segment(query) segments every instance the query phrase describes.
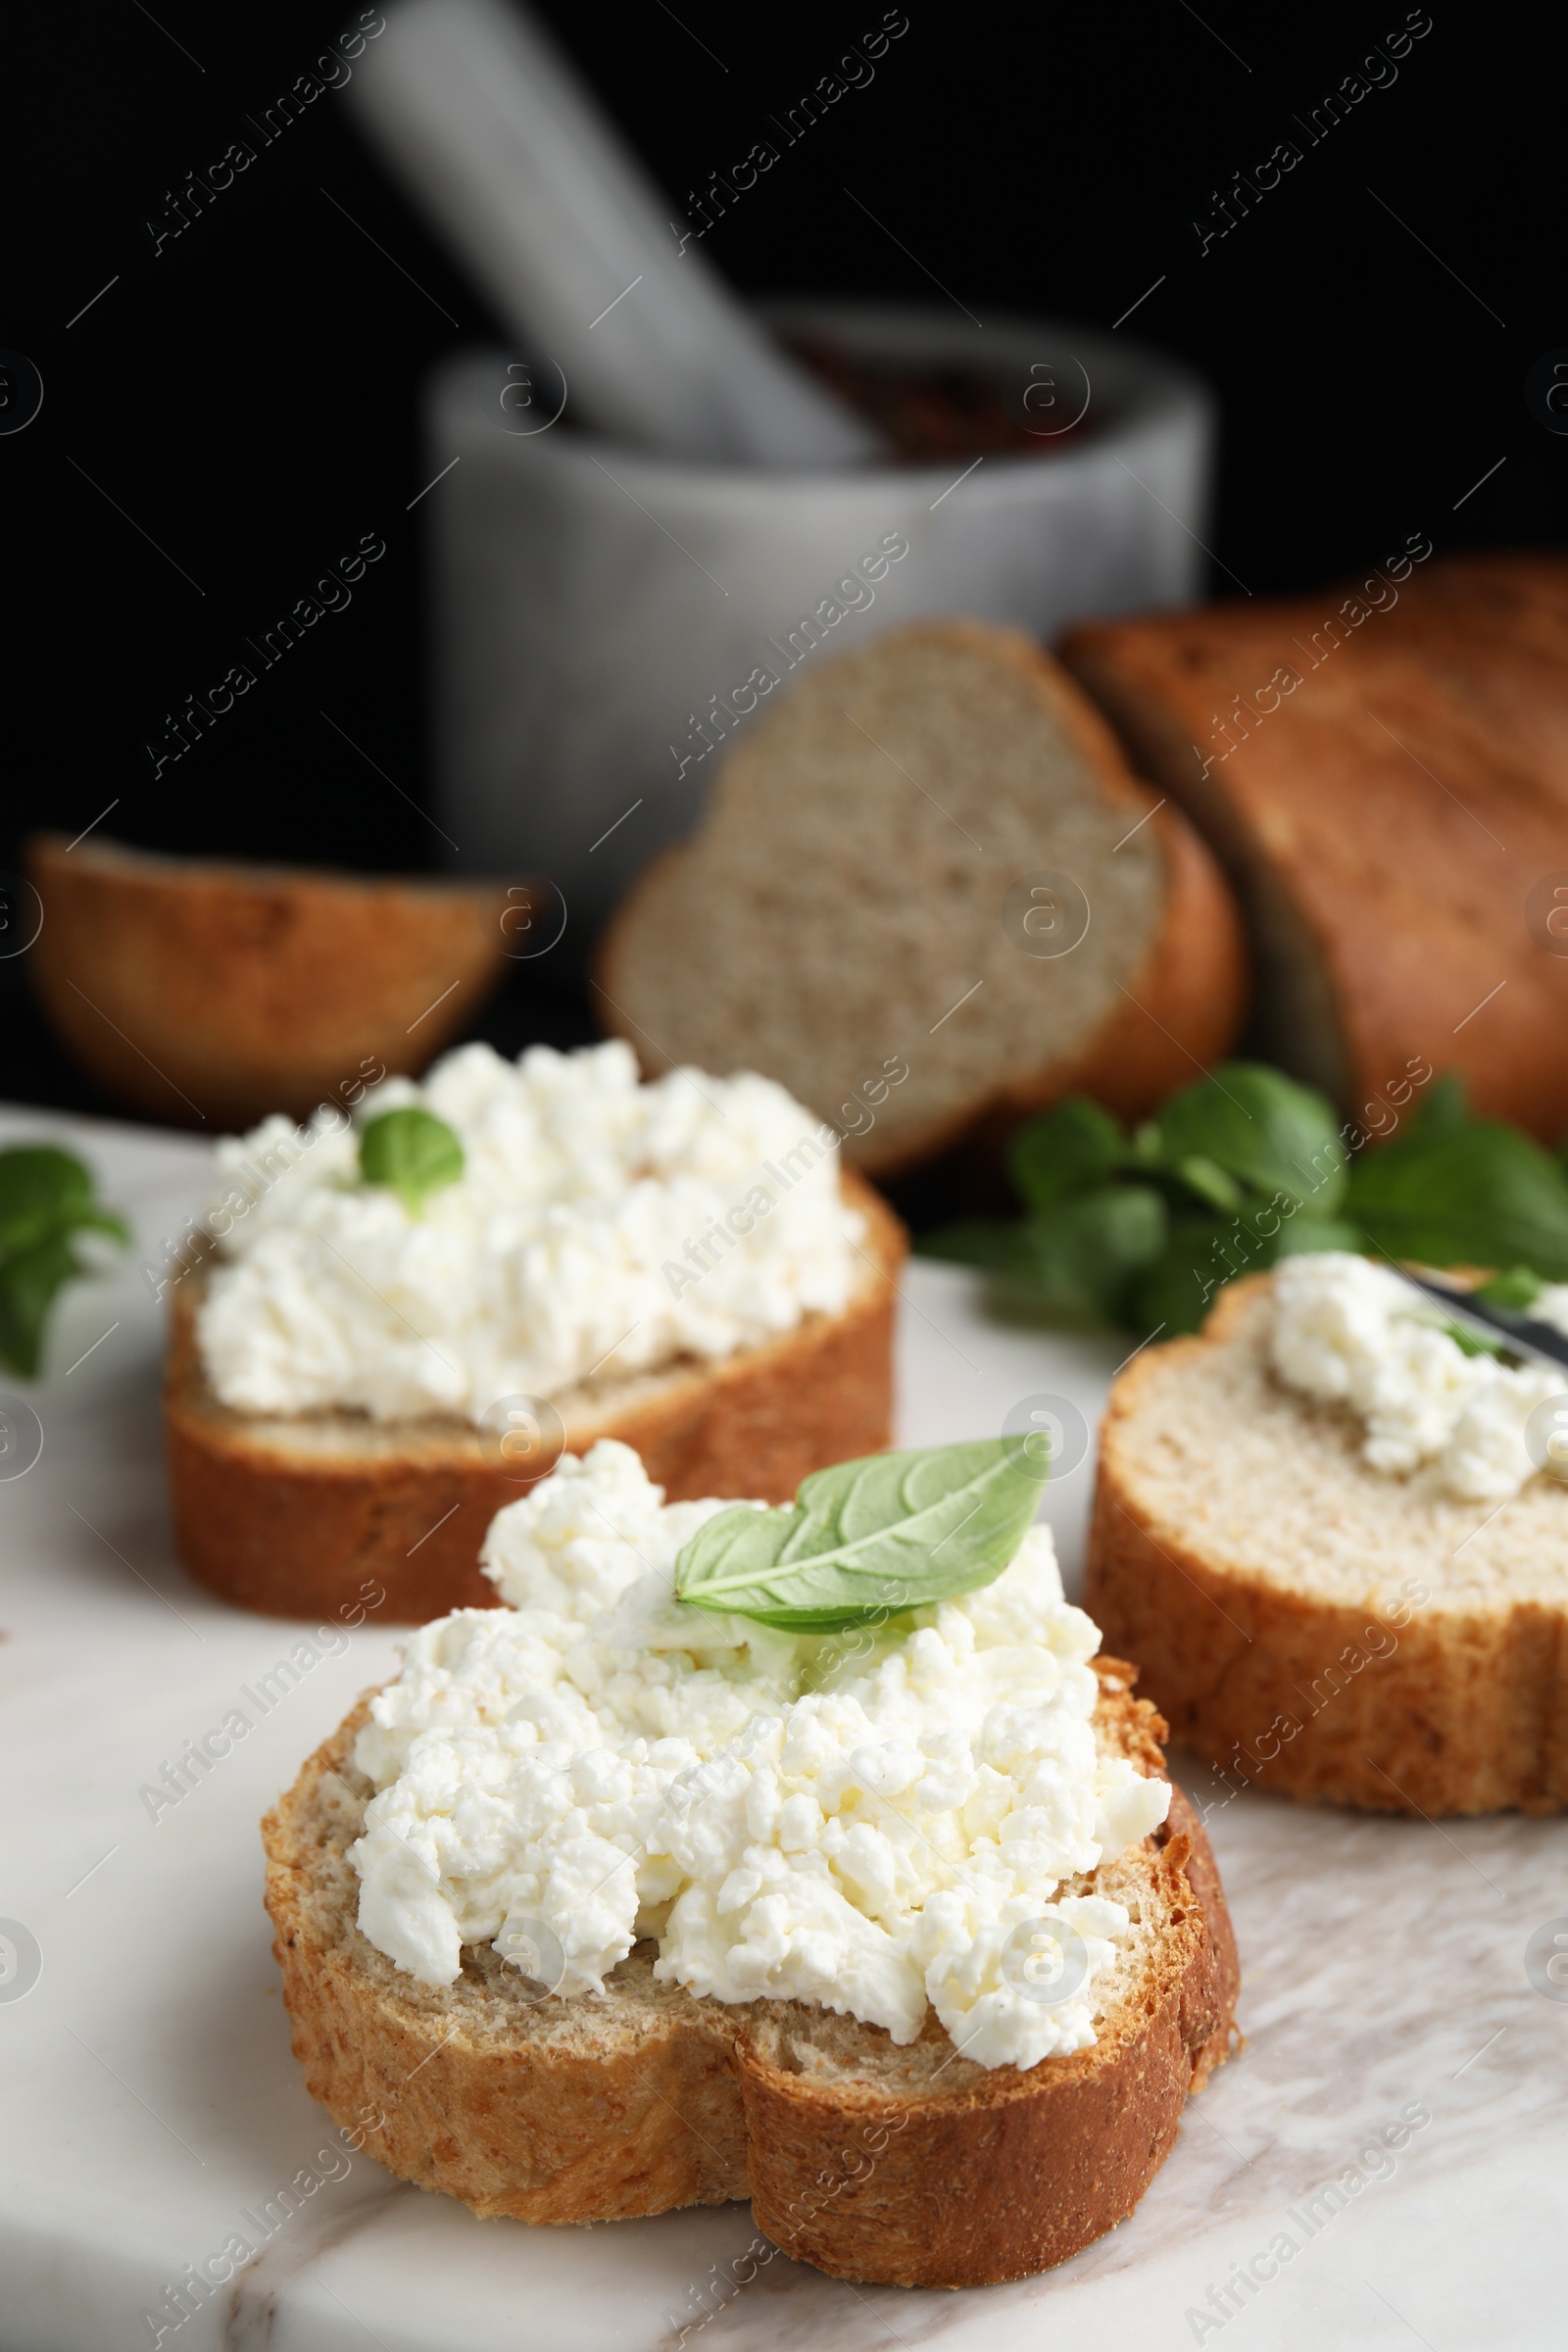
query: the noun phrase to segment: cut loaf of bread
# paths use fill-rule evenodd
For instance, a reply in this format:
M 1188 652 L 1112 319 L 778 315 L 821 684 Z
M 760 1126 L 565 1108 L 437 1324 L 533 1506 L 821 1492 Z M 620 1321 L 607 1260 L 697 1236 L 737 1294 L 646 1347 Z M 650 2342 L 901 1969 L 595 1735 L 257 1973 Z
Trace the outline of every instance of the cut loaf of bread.
M 111 1095 L 164 1122 L 244 1128 L 272 1110 L 306 1118 L 322 1099 L 358 1100 L 368 1077 L 420 1071 L 492 991 L 505 971 L 510 932 L 526 920 L 526 891 L 498 883 L 373 877 L 156 856 L 98 839 L 70 846 L 61 836 L 37 835 L 27 844 L 27 869 L 43 905 L 43 924 L 27 963 L 47 1016 L 66 1046 Z
M 1109 1644 L 1135 1651 L 1171 1731 L 1228 1775 L 1298 1797 L 1430 1816 L 1512 1808 L 1544 1813 L 1568 1807 L 1568 1488 L 1539 1476 L 1501 1506 L 1450 1497 L 1427 1469 L 1405 1479 L 1374 1470 L 1361 1459 L 1362 1426 L 1345 1408 L 1317 1404 L 1280 1384 L 1268 1362 L 1272 1277 L 1258 1274 L 1228 1286 L 1200 1334 L 1144 1349 L 1114 1383 L 1102 1430 L 1084 1603 Z
M 371 1787 L 351 1765 L 363 1701 L 266 1820 L 267 1894 L 295 2048 L 314 2095 L 395 2174 L 465 2200 L 479 2215 L 577 2225 L 750 2197 L 759 2229 L 787 2253 L 848 2279 L 953 2288 L 1021 2277 L 1066 2259 L 1130 2214 L 1173 2145 L 1185 2101 L 1228 2052 L 1239 1969 L 1225 1902 L 1205 1837 L 1179 1791 L 1164 1829 L 1071 1889 L 1102 1892 L 1127 1906 L 1135 1923 L 1109 1977 L 1093 2047 L 1021 2071 L 964 2060 L 930 2012 L 921 2037 L 902 2049 L 882 2030 L 788 2000 L 728 2005 L 654 1980 L 655 1945 L 642 1943 L 609 1976 L 603 1996 L 543 1997 L 488 1947 L 465 1947 L 459 1981 L 435 1989 L 400 1971 L 358 1932 L 359 1881 L 348 1858 Z M 1101 1658 L 1100 1742 L 1149 1773 L 1163 1773 L 1158 1716 L 1129 1692 L 1135 1670 Z
M 535 1482 L 488 1456 L 473 1423 L 445 1415 L 385 1423 L 343 1409 L 277 1417 L 240 1413 L 220 1403 L 203 1369 L 195 1325 L 211 1263 L 196 1266 L 174 1285 L 164 1414 L 176 1549 L 190 1571 L 228 1600 L 268 1613 L 302 1618 L 363 1603 L 363 1584 L 381 1586 L 385 1619 L 420 1623 L 459 1607 L 495 1605 L 496 1590 L 478 1570 L 478 1550 L 492 1516 Z M 670 1501 L 715 1495 L 788 1501 L 810 1470 L 880 1449 L 891 1442 L 893 1307 L 906 1242 L 902 1224 L 867 1184 L 846 1171 L 843 1197 L 866 1218 L 866 1235 L 856 1247 L 856 1290 L 842 1314 L 811 1313 L 790 1332 L 713 1362 L 691 1359 L 628 1379 L 608 1378 L 554 1397 L 567 1451 L 579 1453 L 604 1437 L 630 1444 Z M 535 1478 L 554 1467 L 554 1456 L 541 1459 Z
M 600 949 L 597 1003 L 602 1018 L 633 1044 L 651 1074 L 678 1063 L 763 1070 L 844 1131 L 846 1154 L 866 1170 L 886 1174 L 978 1130 L 1003 1129 L 1079 1088 L 1129 1116 L 1151 1109 L 1233 1042 L 1245 989 L 1239 921 L 1214 862 L 1185 819 L 1136 781 L 1103 721 L 1062 670 L 1025 636 L 976 620 L 908 625 L 813 670 L 787 691 L 727 757 L 696 839 L 658 858 L 616 910 Z M 1069 877 L 1059 907 L 1038 901 L 1026 935 L 1030 886 L 1050 873 Z M 1065 954 L 1035 953 L 1078 931 L 1087 906 L 1088 929 Z
M 1411 567 L 1408 557 L 1364 580 L 1291 602 L 1262 600 L 1076 628 L 1062 643 L 1062 660 L 1101 704 L 1146 774 L 1186 810 L 1229 869 L 1249 915 L 1262 1042 L 1270 1055 L 1380 1130 L 1389 1122 L 1377 1099 L 1418 1061 L 1462 1072 L 1478 1109 L 1513 1119 L 1553 1145 L 1568 1127 L 1568 956 L 1544 924 L 1568 860 L 1568 561 L 1544 555 L 1476 555 Z

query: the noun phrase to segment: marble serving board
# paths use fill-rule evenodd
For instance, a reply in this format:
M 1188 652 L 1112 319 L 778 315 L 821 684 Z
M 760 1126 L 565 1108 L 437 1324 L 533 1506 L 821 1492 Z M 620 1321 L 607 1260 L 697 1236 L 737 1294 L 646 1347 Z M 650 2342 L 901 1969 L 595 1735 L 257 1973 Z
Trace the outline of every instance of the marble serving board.
M 161 2343 L 195 2352 L 670 2352 L 682 2341 L 705 2352 L 870 2352 L 880 2346 L 1170 2348 L 1224 2339 L 1225 2352 L 1539 2348 L 1562 2342 L 1562 2267 L 1568 2236 L 1568 2000 L 1532 1988 L 1525 1945 L 1568 1907 L 1568 1822 L 1502 1818 L 1436 1824 L 1305 1810 L 1245 1791 L 1225 1801 L 1200 1764 L 1179 1772 L 1208 1814 L 1242 1946 L 1246 2045 L 1189 2109 L 1177 2145 L 1137 2214 L 1066 2267 L 1013 2286 L 952 2294 L 849 2287 L 760 2247 L 744 2205 L 575 2231 L 478 2222 L 461 2205 L 399 2182 L 335 2136 L 292 2061 L 262 1905 L 258 1817 L 361 1689 L 394 1667 L 398 1636 L 374 1623 L 332 1636 L 293 1684 L 271 1672 L 308 1631 L 224 1608 L 183 1576 L 169 1545 L 158 1430 L 159 1313 L 130 1263 L 73 1292 L 54 1331 L 46 1379 L 25 1391 L 43 1426 L 43 1452 L 26 1475 L 0 1480 L 0 1715 L 5 1825 L 0 1886 L 0 2346 L 7 2352 L 124 2352 Z M 901 1438 L 914 1444 L 992 1434 L 1023 1399 L 1065 1395 L 1094 1425 L 1119 1348 L 992 1322 L 963 1270 L 919 1263 L 907 1274 L 900 1332 Z M 90 1157 L 150 1259 L 205 1185 L 208 1147 L 164 1135 L 19 1112 L 0 1119 L 0 1139 L 66 1134 Z M 154 1821 L 140 1792 L 181 1748 L 238 1708 L 255 1720 L 224 1760 Z M 165 2291 L 237 2238 L 254 2250 L 232 2280 L 174 2327 Z M 1077 1571 L 1094 1466 L 1087 1459 L 1049 1493 L 1069 1580 Z

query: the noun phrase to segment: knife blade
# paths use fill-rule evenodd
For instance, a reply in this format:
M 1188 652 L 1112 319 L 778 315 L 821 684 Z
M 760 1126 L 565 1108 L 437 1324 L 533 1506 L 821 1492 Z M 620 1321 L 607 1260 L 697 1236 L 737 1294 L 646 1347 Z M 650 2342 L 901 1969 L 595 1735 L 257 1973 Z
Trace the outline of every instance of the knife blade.
M 1559 1369 L 1568 1370 L 1568 1335 L 1551 1325 L 1496 1307 L 1476 1298 L 1473 1293 L 1404 1267 L 1394 1268 L 1405 1282 L 1429 1299 L 1440 1303 L 1448 1316 L 1491 1340 L 1502 1342 L 1511 1351 L 1544 1359 Z

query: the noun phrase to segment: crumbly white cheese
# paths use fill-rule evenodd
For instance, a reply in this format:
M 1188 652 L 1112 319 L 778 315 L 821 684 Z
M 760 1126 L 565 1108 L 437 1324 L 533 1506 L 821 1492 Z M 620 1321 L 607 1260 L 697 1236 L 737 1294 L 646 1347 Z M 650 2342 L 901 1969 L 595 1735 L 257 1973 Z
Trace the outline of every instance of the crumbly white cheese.
M 1031 1529 L 1011 1564 L 990 1587 L 869 1632 L 804 1638 L 696 1611 L 671 1595 L 675 1553 L 721 1502 L 664 1504 L 634 1452 L 605 1441 L 497 1515 L 483 1559 L 509 1607 L 456 1612 L 414 1637 L 401 1678 L 375 1698 L 355 1760 L 377 1786 L 352 1857 L 362 1879 L 359 1926 L 399 1967 L 437 1986 L 457 1978 L 462 1945 L 491 1943 L 510 1920 L 560 1962 L 529 1964 L 566 1997 L 598 1987 L 640 1936 L 659 1938 L 658 1976 L 725 2002 L 786 1997 L 855 2016 L 910 2042 L 930 2002 L 962 2054 L 986 2066 L 1020 2066 L 1094 2042 L 1097 1988 L 1130 1924 L 1118 1903 L 1058 1888 L 1142 1838 L 1166 1817 L 1169 1786 L 1096 1750 L 1096 1627 L 1063 1599 L 1049 1529 Z
M 616 1379 L 687 1356 L 715 1359 L 794 1328 L 809 1311 L 841 1312 L 853 1290 L 861 1218 L 843 1204 L 834 1136 L 774 1082 L 749 1073 L 721 1080 L 684 1069 L 643 1086 L 630 1048 L 619 1041 L 566 1054 L 536 1046 L 512 1064 L 483 1045 L 465 1046 L 438 1062 L 421 1085 L 390 1079 L 364 1100 L 361 1121 L 399 1104 L 419 1102 L 458 1133 L 466 1171 L 412 1212 L 392 1190 L 359 1183 L 358 1137 L 340 1114 L 324 1112 L 303 1130 L 278 1117 L 219 1149 L 229 1196 L 211 1217 L 222 1256 L 198 1319 L 203 1363 L 221 1401 L 244 1412 L 286 1413 L 342 1405 L 384 1419 L 450 1411 L 476 1420 L 504 1396 L 551 1397 L 589 1376 Z
M 1489 1353 L 1467 1354 L 1441 1327 L 1441 1310 L 1403 1283 L 1392 1269 L 1355 1254 L 1327 1252 L 1287 1257 L 1275 1271 L 1271 1359 L 1281 1381 L 1317 1400 L 1347 1404 L 1365 1424 L 1363 1458 L 1375 1470 L 1401 1476 L 1432 1463 L 1438 1484 L 1459 1499 L 1502 1499 L 1518 1492 L 1538 1467 L 1526 1447 L 1525 1425 L 1536 1406 L 1568 1391 L 1568 1377 L 1544 1365 L 1505 1366 Z

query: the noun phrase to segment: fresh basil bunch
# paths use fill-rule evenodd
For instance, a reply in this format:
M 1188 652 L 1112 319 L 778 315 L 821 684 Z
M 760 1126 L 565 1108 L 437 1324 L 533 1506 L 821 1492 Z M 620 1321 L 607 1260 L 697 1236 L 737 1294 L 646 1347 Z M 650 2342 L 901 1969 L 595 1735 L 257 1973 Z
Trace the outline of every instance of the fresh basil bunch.
M 1057 1323 L 1177 1333 L 1198 1329 L 1223 1283 L 1299 1251 L 1348 1249 L 1437 1265 L 1467 1264 L 1518 1271 L 1517 1278 L 1568 1279 L 1568 1175 L 1561 1160 L 1504 1122 L 1469 1117 L 1459 1078 L 1437 1080 L 1395 1142 L 1351 1154 L 1328 1100 L 1264 1065 L 1235 1061 L 1180 1094 L 1130 1135 L 1105 1109 L 1077 1097 L 1018 1133 L 1008 1155 L 1009 1174 L 1026 1206 L 1022 1220 L 974 1219 L 933 1233 L 917 1245 L 925 1253 L 986 1268 L 1002 1298 Z

